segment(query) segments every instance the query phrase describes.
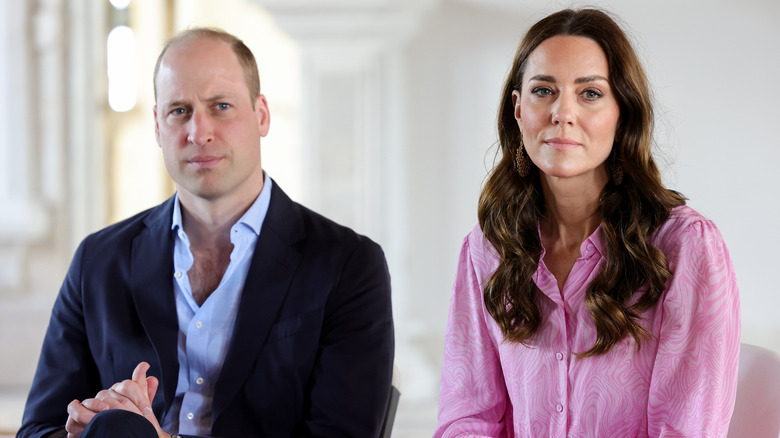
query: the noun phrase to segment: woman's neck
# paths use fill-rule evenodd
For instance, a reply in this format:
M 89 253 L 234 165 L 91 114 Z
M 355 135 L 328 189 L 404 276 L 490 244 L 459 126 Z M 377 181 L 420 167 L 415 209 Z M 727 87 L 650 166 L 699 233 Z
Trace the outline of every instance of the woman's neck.
M 580 178 L 558 178 L 542 175 L 542 189 L 544 194 L 546 209 L 545 219 L 540 223 L 543 242 L 547 248 L 549 243 L 556 243 L 564 248 L 579 249 L 580 244 L 595 231 L 601 221 L 598 211 L 599 203 L 602 191 L 608 180 L 605 172 L 597 172 L 594 177 L 584 181 Z

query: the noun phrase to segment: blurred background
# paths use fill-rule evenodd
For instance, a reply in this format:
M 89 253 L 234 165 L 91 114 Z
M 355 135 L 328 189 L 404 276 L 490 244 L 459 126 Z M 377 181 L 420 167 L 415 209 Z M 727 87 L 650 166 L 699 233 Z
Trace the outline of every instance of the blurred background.
M 475 224 L 478 193 L 496 154 L 495 116 L 501 87 L 519 40 L 530 25 L 552 11 L 581 3 L 535 0 L 29 0 L 0 2 L 0 180 L 0 428 L 10 434 L 19 426 L 24 400 L 32 378 L 48 316 L 76 245 L 89 233 L 164 200 L 173 193 L 154 138 L 152 70 L 163 41 L 178 30 L 197 25 L 219 26 L 241 37 L 256 54 L 272 117 L 271 132 L 262 143 L 264 168 L 294 199 L 376 240 L 385 248 L 392 276 L 397 345 L 396 358 L 402 395 L 393 436 L 430 437 L 436 422 L 436 401 L 450 291 L 462 239 Z M 780 294 L 772 273 L 778 269 L 774 253 L 780 246 L 780 47 L 780 2 L 773 0 L 658 0 L 651 2 L 596 0 L 588 3 L 615 13 L 622 21 L 647 69 L 657 101 L 656 150 L 667 185 L 688 195 L 691 205 L 716 222 L 729 245 L 741 288 L 743 341 L 780 352 Z

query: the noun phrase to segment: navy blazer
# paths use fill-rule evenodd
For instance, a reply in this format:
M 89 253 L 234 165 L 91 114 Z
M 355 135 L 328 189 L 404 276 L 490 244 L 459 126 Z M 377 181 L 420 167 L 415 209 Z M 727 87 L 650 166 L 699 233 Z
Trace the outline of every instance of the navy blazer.
M 213 396 L 212 435 L 220 437 L 299 437 L 318 436 L 371 437 L 379 434 L 390 391 L 394 348 L 389 276 L 383 252 L 376 243 L 291 201 L 274 181 L 269 209 L 255 248 L 235 322 L 234 332 Z M 137 364 L 145 360 L 152 366 L 147 374 L 159 378 L 161 384 L 153 401 L 154 413 L 161 419 L 173 401 L 178 377 L 177 338 L 179 332 L 173 287 L 173 232 L 171 228 L 173 198 L 160 205 L 89 236 L 79 246 L 55 303 L 18 437 L 39 437 L 65 426 L 67 404 L 74 399 L 82 400 L 129 377 Z

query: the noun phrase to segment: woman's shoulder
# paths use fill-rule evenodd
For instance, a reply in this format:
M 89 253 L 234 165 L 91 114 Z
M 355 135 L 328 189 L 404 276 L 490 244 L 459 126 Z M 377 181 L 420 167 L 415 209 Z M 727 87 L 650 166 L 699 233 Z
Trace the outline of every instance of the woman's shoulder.
M 668 218 L 658 230 L 659 234 L 681 233 L 693 226 L 699 225 L 706 226 L 714 226 L 714 223 L 703 215 L 689 206 L 683 205 L 672 209 Z
M 665 253 L 668 255 L 674 252 L 682 245 L 690 244 L 692 239 L 704 238 L 721 240 L 720 233 L 713 221 L 709 219 L 694 209 L 686 205 L 673 208 L 668 218 L 664 223 L 654 234 L 654 244 Z
M 464 240 L 464 246 L 468 247 L 471 251 L 495 253 L 498 253 L 485 235 L 479 223 L 477 223 L 467 235 Z
M 476 224 L 472 230 L 467 235 L 464 239 L 462 252 L 468 255 L 475 267 L 482 267 L 489 270 L 494 269 L 497 265 L 499 258 L 498 252 L 496 250 L 484 234 L 480 225 Z

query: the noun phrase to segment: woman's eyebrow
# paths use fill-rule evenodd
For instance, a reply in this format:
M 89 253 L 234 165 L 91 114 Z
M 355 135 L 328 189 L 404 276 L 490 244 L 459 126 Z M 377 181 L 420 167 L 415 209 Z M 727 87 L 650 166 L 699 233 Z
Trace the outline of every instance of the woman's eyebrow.
M 575 82 L 576 84 L 580 84 L 592 82 L 596 82 L 600 81 L 609 82 L 608 79 L 602 76 L 598 75 L 593 75 L 591 76 L 587 76 L 576 79 Z
M 556 81 L 554 77 L 549 75 L 535 75 L 528 80 L 531 81 L 540 81 L 545 82 L 556 83 Z
M 577 84 L 602 81 L 609 82 L 607 78 L 599 75 L 591 75 L 576 79 L 575 82 Z M 535 75 L 528 80 L 531 81 L 540 81 L 544 82 L 557 83 L 556 79 L 552 76 L 548 75 Z

